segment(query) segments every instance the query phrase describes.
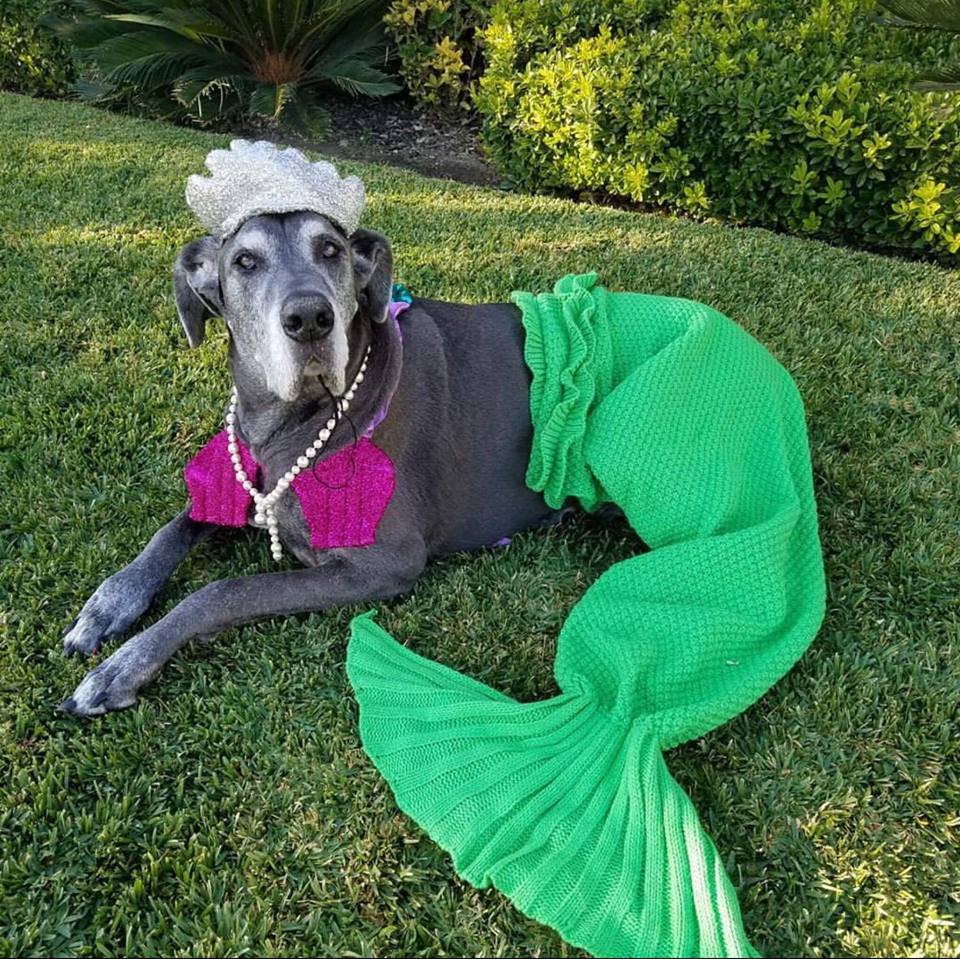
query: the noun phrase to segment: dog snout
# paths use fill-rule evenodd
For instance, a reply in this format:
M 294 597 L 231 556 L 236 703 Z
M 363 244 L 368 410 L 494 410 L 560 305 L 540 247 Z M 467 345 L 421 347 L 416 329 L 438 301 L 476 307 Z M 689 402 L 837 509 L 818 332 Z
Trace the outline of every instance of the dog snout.
M 289 297 L 284 303 L 281 312 L 281 325 L 286 335 L 297 342 L 306 342 L 318 340 L 328 335 L 334 324 L 334 311 L 331 303 L 325 296 L 318 294 L 300 294 Z

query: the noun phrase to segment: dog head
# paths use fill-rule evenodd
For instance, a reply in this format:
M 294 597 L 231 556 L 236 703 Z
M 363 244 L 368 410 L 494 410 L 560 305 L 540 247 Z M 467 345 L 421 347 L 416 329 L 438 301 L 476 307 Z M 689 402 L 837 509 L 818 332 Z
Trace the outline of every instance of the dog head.
M 352 342 L 357 341 L 360 323 L 382 324 L 387 317 L 392 283 L 392 250 L 384 235 L 360 229 L 348 237 L 332 220 L 311 211 L 252 216 L 224 241 L 209 235 L 183 246 L 174 265 L 174 289 L 177 311 L 192 348 L 203 341 L 206 320 L 221 315 L 229 332 L 232 353 L 246 373 L 258 380 L 258 385 L 286 402 L 344 392 Z

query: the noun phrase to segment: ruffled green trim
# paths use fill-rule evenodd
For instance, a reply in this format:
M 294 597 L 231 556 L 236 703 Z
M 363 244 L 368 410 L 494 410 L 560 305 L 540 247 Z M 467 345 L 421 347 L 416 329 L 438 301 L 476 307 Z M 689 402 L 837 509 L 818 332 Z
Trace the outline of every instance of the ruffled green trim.
M 611 350 L 605 307 L 606 291 L 596 287 L 597 273 L 567 276 L 556 283 L 553 293 L 536 295 L 523 291 L 512 292 L 511 299 L 520 309 L 525 330 L 524 356 L 532 375 L 530 406 L 534 432 L 526 479 L 528 487 L 542 493 L 548 505 L 558 510 L 569 496 L 577 497 L 584 509 L 593 510 L 604 500 L 603 488 L 586 465 L 583 449 L 590 412 L 610 388 Z

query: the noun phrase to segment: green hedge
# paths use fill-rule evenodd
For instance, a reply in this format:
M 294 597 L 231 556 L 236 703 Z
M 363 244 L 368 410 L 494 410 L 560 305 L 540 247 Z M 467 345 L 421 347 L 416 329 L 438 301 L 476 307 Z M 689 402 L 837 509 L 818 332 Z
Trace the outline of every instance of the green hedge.
M 39 18 L 57 5 L 48 0 L 4 0 L 0 5 L 0 89 L 40 96 L 56 96 L 65 94 L 75 74 L 72 58 L 65 46 L 48 31 L 38 25 Z
M 960 248 L 960 96 L 916 92 L 909 85 L 916 68 L 957 52 L 958 43 L 947 35 L 882 27 L 870 19 L 870 0 L 636 0 L 497 0 L 484 38 L 487 67 L 474 100 L 484 119 L 484 143 L 501 170 L 522 188 L 602 192 L 649 204 L 882 248 L 930 252 L 956 262 Z
M 400 60 L 400 73 L 409 92 L 420 105 L 436 112 L 449 112 L 469 107 L 469 91 L 481 68 L 478 30 L 489 21 L 490 0 L 393 0 L 384 20 Z

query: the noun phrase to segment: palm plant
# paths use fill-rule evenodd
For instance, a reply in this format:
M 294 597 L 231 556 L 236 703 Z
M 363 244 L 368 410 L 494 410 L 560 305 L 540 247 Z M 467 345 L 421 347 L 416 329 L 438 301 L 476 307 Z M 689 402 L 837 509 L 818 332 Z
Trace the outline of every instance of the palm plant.
M 960 0 L 879 0 L 879 5 L 891 15 L 880 19 L 882 23 L 893 26 L 944 31 L 960 36 Z M 960 90 L 960 62 L 924 71 L 918 76 L 916 85 L 918 89 L 942 91 Z
M 254 117 L 306 132 L 319 132 L 326 124 L 327 115 L 319 101 L 318 88 L 333 87 L 353 95 L 384 96 L 401 89 L 383 69 L 387 47 L 381 22 L 386 0 L 78 0 L 72 16 L 47 17 L 44 23 L 76 47 L 94 71 L 75 86 L 79 95 L 87 100 L 130 99 L 203 123 L 226 117 Z

